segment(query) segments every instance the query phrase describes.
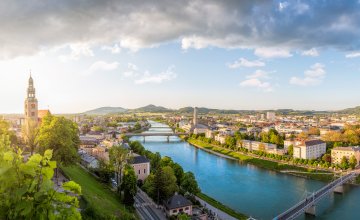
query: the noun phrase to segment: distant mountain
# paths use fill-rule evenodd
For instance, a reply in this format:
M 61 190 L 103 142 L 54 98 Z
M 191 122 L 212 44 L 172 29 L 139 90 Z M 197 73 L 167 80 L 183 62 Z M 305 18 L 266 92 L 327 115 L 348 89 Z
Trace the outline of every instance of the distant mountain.
M 127 109 L 120 107 L 101 107 L 96 109 L 95 109 L 84 112 L 83 114 L 92 115 L 102 115 L 111 114 L 122 113 L 128 111 Z
M 360 115 L 360 106 L 356 106 L 358 107 L 348 108 L 343 110 L 337 111 L 337 113 L 344 114 L 353 114 Z
M 130 110 L 130 111 L 135 112 L 142 112 L 159 113 L 172 112 L 173 110 L 160 106 L 156 106 L 151 104 L 143 107 L 142 107 Z

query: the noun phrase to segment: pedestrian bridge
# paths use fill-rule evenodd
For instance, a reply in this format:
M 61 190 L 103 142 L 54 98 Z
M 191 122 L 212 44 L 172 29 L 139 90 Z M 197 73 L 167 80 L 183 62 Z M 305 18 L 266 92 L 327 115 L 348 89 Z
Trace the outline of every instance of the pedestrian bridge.
M 129 137 L 134 137 L 138 136 L 143 137 L 143 142 L 145 142 L 145 137 L 152 136 L 166 136 L 168 142 L 170 141 L 170 137 L 172 136 L 189 135 L 189 133 L 185 133 L 175 132 L 177 133 L 169 132 L 147 132 L 143 133 L 126 133 L 125 135 Z
M 279 215 L 272 220 L 289 220 L 294 219 L 298 217 L 305 212 L 312 215 L 316 215 L 315 204 L 330 193 L 333 192 L 342 192 L 342 185 L 350 180 L 356 176 L 355 172 L 351 172 L 335 180 L 312 194 L 312 195 L 308 196 L 303 200 L 289 209 Z

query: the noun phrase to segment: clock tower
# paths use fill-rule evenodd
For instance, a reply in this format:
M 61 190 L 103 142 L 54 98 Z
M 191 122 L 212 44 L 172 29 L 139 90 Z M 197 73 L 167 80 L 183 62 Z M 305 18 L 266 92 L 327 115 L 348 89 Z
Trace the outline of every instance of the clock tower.
M 33 79 L 30 74 L 30 77 L 28 83 L 27 96 L 25 102 L 25 124 L 28 126 L 30 121 L 34 121 L 32 122 L 36 124 L 38 123 L 38 102 L 35 95 L 35 91 Z

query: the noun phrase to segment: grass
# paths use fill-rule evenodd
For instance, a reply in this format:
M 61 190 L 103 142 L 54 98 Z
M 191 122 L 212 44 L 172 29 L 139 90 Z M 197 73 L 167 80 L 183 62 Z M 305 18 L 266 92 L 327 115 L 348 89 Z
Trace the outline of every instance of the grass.
M 292 165 L 285 164 L 277 162 L 266 160 L 261 159 L 246 155 L 240 152 L 237 152 L 210 144 L 195 139 L 189 138 L 188 141 L 191 144 L 197 147 L 207 149 L 221 154 L 226 155 L 239 160 L 243 162 L 251 164 L 261 168 L 277 171 L 291 170 L 303 172 L 307 172 L 308 173 L 294 174 L 294 175 L 311 179 L 327 182 L 333 181 L 334 175 L 332 174 L 318 174 L 315 169 L 309 169 Z M 320 171 L 323 173 L 325 171 Z
M 101 183 L 93 176 L 86 171 L 78 165 L 68 167 L 61 167 L 62 171 L 72 180 L 81 185 L 82 191 L 82 195 L 88 206 L 89 204 L 96 213 L 105 218 L 110 218 L 113 216 L 120 219 L 136 219 L 135 215 L 130 211 L 121 203 L 120 199 L 117 194 L 111 191 L 109 187 Z
M 201 193 L 198 193 L 197 196 L 211 205 L 228 214 L 238 219 L 245 219 L 249 218 L 245 215 L 235 211 L 230 208 L 226 206 L 214 199 L 205 194 Z

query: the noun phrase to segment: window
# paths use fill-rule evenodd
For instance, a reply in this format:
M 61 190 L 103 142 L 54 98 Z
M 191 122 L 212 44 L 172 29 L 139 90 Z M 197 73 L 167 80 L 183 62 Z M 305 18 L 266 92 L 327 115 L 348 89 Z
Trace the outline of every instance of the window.
M 144 169 L 144 175 L 146 173 L 146 169 Z
M 138 174 L 140 174 L 140 170 L 138 170 Z
M 35 116 L 35 113 L 33 112 L 31 112 L 31 116 Z
M 35 108 L 35 104 L 31 104 L 31 108 L 34 109 Z
M 189 207 L 186 207 L 185 210 L 189 210 Z

